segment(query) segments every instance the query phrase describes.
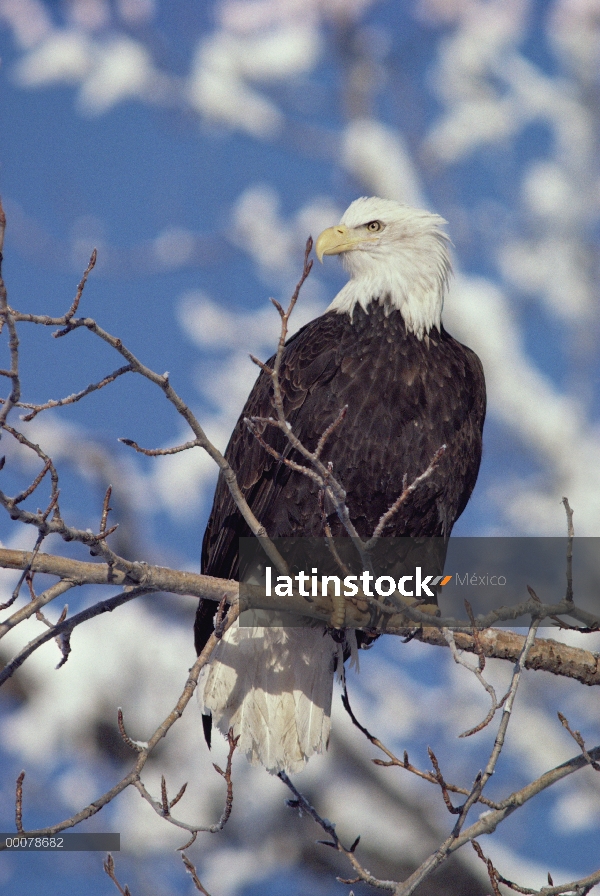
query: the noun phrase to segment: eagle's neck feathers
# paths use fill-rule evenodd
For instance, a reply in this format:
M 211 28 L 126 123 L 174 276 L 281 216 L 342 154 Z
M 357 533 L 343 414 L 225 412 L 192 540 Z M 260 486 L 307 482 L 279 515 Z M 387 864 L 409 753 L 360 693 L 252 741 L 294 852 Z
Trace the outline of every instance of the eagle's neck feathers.
M 447 236 L 441 228 L 444 222 L 438 215 L 402 206 L 390 200 L 358 200 L 350 206 L 340 223 L 351 235 L 352 247 L 340 253 L 342 261 L 351 278 L 334 299 L 328 310 L 352 315 L 357 303 L 367 312 L 372 301 L 381 302 L 387 309 L 400 311 L 408 330 L 421 339 L 434 328 L 440 329 L 442 310 L 451 270 Z M 375 219 L 383 224 L 380 233 L 368 233 L 364 228 Z

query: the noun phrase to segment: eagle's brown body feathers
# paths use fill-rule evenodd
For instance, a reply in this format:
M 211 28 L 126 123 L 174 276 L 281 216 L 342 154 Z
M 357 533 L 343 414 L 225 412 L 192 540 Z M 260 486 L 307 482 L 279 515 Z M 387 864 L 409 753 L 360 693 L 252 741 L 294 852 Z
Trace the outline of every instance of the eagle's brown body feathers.
M 351 519 L 362 537 L 369 537 L 380 518 L 401 493 L 404 475 L 410 483 L 427 468 L 437 450 L 445 443 L 447 450 L 430 478 L 418 488 L 384 533 L 389 536 L 448 535 L 466 505 L 476 481 L 481 455 L 481 434 L 486 405 L 482 366 L 476 354 L 442 330 L 421 341 L 408 332 L 399 311 L 386 312 L 383 305 L 375 302 L 368 313 L 358 308 L 352 318 L 332 311 L 304 326 L 285 346 L 280 377 L 286 417 L 297 437 L 311 451 L 345 405 L 348 413 L 325 447 L 322 460 L 333 463 L 333 473 L 346 489 Z M 273 416 L 271 377 L 261 372 L 233 432 L 226 453 L 246 500 L 271 537 L 324 534 L 315 481 L 290 469 L 267 453 L 244 423 L 244 418 Z M 202 548 L 202 572 L 225 578 L 237 578 L 238 537 L 250 534 L 221 476 Z M 290 448 L 284 433 L 267 425 L 262 435 L 276 450 L 303 464 L 304 460 Z M 335 515 L 330 518 L 333 534 L 342 534 L 341 524 Z

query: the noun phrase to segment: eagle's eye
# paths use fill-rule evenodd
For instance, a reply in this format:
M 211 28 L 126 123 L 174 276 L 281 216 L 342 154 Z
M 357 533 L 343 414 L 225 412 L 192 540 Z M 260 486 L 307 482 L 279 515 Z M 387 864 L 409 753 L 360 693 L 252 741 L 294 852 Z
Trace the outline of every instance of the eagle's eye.
M 375 220 L 370 222 L 366 225 L 368 231 L 374 233 L 381 231 L 383 229 L 383 225 L 379 220 Z

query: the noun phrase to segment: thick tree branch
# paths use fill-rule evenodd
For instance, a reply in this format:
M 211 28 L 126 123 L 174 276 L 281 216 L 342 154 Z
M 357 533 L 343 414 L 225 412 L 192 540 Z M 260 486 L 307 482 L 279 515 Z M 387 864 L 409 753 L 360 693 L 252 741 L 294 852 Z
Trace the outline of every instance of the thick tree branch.
M 142 586 L 144 593 L 162 592 L 200 597 L 220 603 L 224 599 L 231 605 L 240 604 L 240 611 L 251 607 L 275 610 L 282 609 L 282 598 L 266 598 L 262 589 L 245 586 L 240 600 L 240 587 L 238 582 L 147 564 L 136 564 L 136 579 L 131 578 L 122 570 L 102 562 L 85 562 L 47 554 L 0 549 L 0 568 L 25 570 L 57 576 L 68 584 L 51 594 L 49 589 L 17 610 L 0 625 L 0 637 L 52 599 L 75 585 Z M 526 660 L 526 667 L 575 679 L 587 685 L 600 685 L 600 657 L 591 651 L 566 645 L 554 640 L 537 638 Z M 473 653 L 482 651 L 485 656 L 516 662 L 523 648 L 525 638 L 508 630 L 489 628 L 478 633 L 477 640 L 472 634 L 470 621 L 464 620 L 453 632 L 456 648 Z M 449 620 L 424 614 L 408 606 L 405 614 L 391 613 L 385 621 L 385 633 L 411 637 L 436 646 L 449 647 L 442 628 Z M 299 593 L 285 599 L 285 608 L 298 614 L 327 622 L 334 610 L 330 596 L 317 595 L 310 604 Z M 346 626 L 359 629 L 370 627 L 370 614 L 362 607 L 349 601 L 346 610 Z M 518 608 L 518 616 L 528 611 L 538 613 L 540 604 L 526 602 Z M 557 606 L 541 607 L 549 613 L 555 611 Z M 506 612 L 509 619 L 516 610 L 509 607 Z

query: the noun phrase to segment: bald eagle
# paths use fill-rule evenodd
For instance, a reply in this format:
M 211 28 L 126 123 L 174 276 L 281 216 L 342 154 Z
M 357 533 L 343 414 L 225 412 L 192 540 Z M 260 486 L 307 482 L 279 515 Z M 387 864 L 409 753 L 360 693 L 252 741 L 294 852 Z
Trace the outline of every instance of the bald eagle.
M 483 370 L 477 355 L 447 333 L 440 319 L 451 269 L 444 219 L 436 215 L 373 196 L 355 200 L 337 225 L 325 230 L 316 241 L 316 256 L 340 255 L 350 278 L 324 314 L 300 329 L 285 345 L 280 374 L 286 419 L 305 447 L 314 450 L 321 435 L 346 405 L 346 416 L 329 441 L 323 457 L 345 489 L 350 516 L 360 536 L 369 538 L 382 515 L 401 493 L 403 482 L 411 482 L 425 470 L 441 445 L 447 449 L 431 475 L 417 488 L 385 530 L 386 536 L 448 536 L 471 495 L 479 471 L 486 398 Z M 239 749 L 273 773 L 300 771 L 311 754 L 322 751 L 328 743 L 334 670 L 343 662 L 341 645 L 320 624 L 310 628 L 232 628 L 220 642 L 202 680 L 200 697 L 208 741 L 211 721 L 225 734 L 231 728 L 240 737 Z M 265 450 L 244 424 L 245 418 L 272 416 L 272 381 L 264 371 L 258 377 L 225 452 L 249 505 L 270 536 L 323 536 L 323 515 L 314 481 L 284 465 Z M 250 535 L 221 475 L 203 542 L 202 572 L 227 579 L 239 577 L 238 537 Z M 213 628 L 214 603 L 200 602 L 195 624 L 196 646 L 199 653 Z M 268 426 L 262 435 L 277 451 L 295 457 L 281 430 Z M 329 520 L 334 536 L 345 532 L 334 513 Z

